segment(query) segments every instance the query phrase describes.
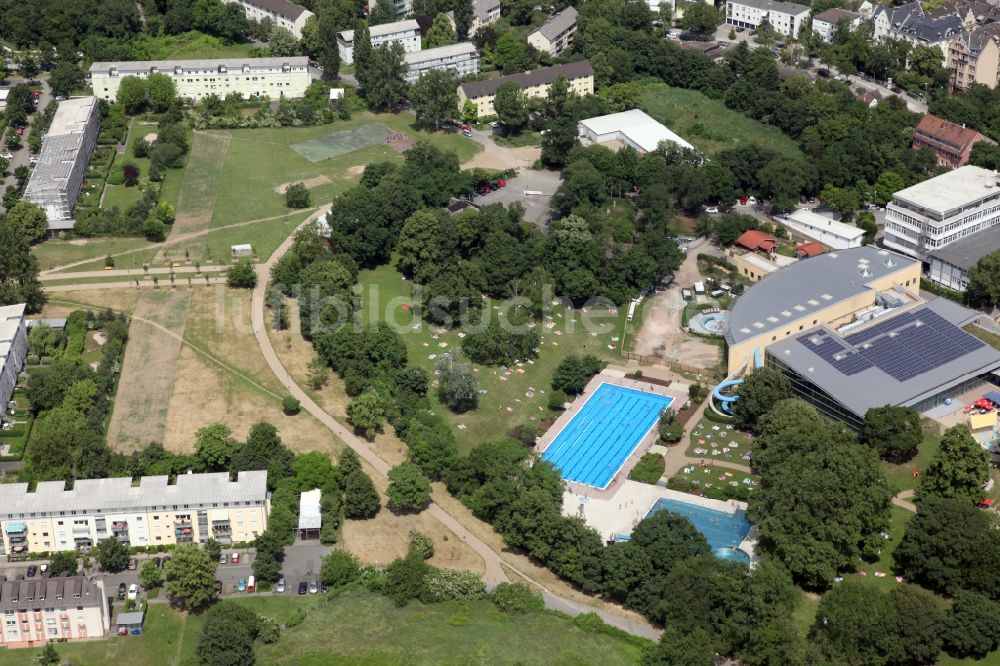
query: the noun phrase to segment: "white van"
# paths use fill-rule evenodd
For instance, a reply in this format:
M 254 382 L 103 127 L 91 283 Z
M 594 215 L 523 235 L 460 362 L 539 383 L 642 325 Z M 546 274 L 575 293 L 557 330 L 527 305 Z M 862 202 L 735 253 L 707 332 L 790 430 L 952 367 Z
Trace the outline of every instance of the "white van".
M 255 577 L 252 575 L 250 575 L 248 580 L 247 587 L 247 592 L 255 592 Z

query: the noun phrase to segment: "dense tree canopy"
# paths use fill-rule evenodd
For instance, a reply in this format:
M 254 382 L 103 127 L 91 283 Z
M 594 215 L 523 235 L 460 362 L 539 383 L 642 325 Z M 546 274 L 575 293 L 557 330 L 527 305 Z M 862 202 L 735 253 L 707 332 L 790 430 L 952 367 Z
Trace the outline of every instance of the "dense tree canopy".
M 931 496 L 958 498 L 971 503 L 977 503 L 983 498 L 985 485 L 989 478 L 988 455 L 971 434 L 967 425 L 963 423 L 948 429 L 942 438 L 937 451 L 922 476 L 918 490 L 918 497 L 922 499 Z
M 914 410 L 904 407 L 888 405 L 869 409 L 865 416 L 862 439 L 879 454 L 882 459 L 896 463 L 906 462 L 915 456 L 922 438 L 919 416 Z

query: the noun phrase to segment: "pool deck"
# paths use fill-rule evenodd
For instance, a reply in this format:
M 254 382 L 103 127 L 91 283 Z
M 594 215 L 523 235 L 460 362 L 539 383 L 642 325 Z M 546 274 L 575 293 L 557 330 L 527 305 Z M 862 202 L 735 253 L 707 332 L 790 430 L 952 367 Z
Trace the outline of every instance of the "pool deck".
M 584 391 L 560 416 L 539 440 L 536 445 L 536 451 L 540 457 L 565 427 L 580 411 L 586 402 L 603 383 L 655 394 L 672 399 L 670 408 L 674 409 L 688 400 L 686 390 L 682 392 L 672 386 L 665 387 L 627 378 L 603 372 L 590 379 Z M 613 497 L 621 483 L 627 479 L 628 473 L 641 457 L 646 452 L 658 441 L 657 429 L 653 426 L 639 442 L 637 446 L 619 468 L 606 487 L 599 488 L 568 480 L 565 483 L 590 497 Z

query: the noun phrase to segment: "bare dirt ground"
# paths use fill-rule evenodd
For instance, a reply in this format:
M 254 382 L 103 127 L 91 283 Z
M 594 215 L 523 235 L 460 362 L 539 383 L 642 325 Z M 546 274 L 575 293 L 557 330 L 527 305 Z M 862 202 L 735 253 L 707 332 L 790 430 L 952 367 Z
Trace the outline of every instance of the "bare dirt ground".
M 172 227 L 171 236 L 203 230 L 209 226 L 218 192 L 217 185 L 224 164 L 230 141 L 229 134 L 220 134 L 196 133 L 188 160 L 188 165 L 185 170 L 174 223 Z
M 150 132 L 145 135 L 144 138 L 145 141 L 151 143 L 157 140 L 158 134 L 155 132 Z
M 120 289 L 116 290 L 83 290 L 65 294 L 55 293 L 49 294 L 49 299 L 40 316 L 47 318 L 65 317 L 74 310 L 78 310 L 87 305 L 97 308 L 110 308 L 128 313 L 134 312 L 141 293 L 133 289 Z
M 293 181 L 280 184 L 274 190 L 280 194 L 284 194 L 289 186 L 297 182 L 301 182 L 305 187 L 310 189 L 317 186 L 327 184 L 331 182 L 327 176 L 323 175 L 320 175 L 313 178 L 297 181 Z
M 131 326 L 108 435 L 109 446 L 120 451 L 139 450 L 151 442 L 163 442 L 168 408 L 178 362 L 191 294 L 186 290 L 144 291 L 136 307 Z
M 510 148 L 497 145 L 491 139 L 481 143 L 483 150 L 477 153 L 472 159 L 461 165 L 464 170 L 475 167 L 497 169 L 512 169 L 533 164 L 540 156 L 540 148 L 536 146 L 529 146 L 517 148 Z
M 708 343 L 695 336 L 684 333 L 681 327 L 683 311 L 686 305 L 681 294 L 681 287 L 689 287 L 692 283 L 701 279 L 698 269 L 696 256 L 699 248 L 691 248 L 684 262 L 676 272 L 674 286 L 656 294 L 646 303 L 643 324 L 636 337 L 634 352 L 645 355 L 654 355 L 698 367 L 711 368 L 717 364 L 719 356 L 718 347 Z

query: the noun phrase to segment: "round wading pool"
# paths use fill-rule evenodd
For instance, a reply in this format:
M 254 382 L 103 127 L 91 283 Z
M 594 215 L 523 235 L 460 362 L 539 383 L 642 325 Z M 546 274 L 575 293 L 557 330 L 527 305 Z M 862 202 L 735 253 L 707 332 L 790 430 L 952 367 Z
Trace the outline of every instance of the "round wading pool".
M 698 313 L 691 317 L 688 323 L 691 330 L 696 333 L 704 335 L 715 336 L 723 336 L 728 329 L 730 314 L 728 311 L 718 311 L 716 312 L 708 312 Z

